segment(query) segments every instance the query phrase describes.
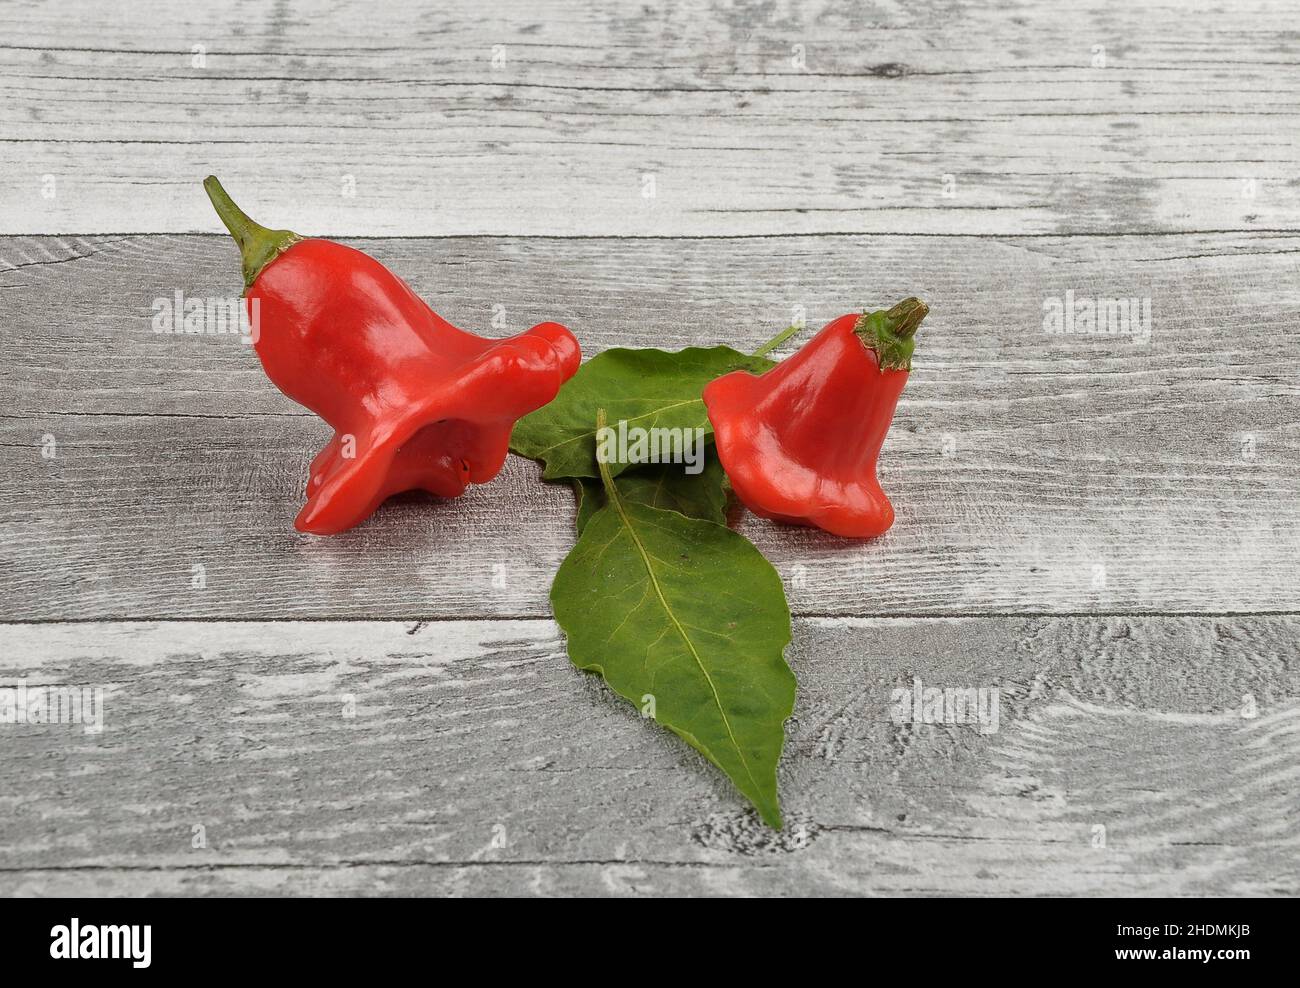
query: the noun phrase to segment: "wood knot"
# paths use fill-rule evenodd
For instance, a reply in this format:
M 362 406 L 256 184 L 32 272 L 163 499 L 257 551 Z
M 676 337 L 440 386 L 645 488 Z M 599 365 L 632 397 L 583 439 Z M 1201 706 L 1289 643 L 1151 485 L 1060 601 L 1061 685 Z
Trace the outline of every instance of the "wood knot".
M 889 78 L 898 78 L 908 74 L 909 70 L 907 66 L 902 63 L 892 62 L 878 65 L 872 67 L 868 70 L 868 74 L 878 77 Z

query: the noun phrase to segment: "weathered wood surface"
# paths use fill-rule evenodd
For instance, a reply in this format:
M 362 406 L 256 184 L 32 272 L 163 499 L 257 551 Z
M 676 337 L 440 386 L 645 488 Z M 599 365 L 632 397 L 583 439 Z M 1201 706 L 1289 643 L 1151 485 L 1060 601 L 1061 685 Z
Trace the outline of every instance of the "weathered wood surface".
M 1297 618 L 1080 618 L 1029 619 L 816 619 L 799 621 L 789 657 L 801 686 L 780 776 L 788 828 L 779 835 L 765 829 L 712 767 L 567 662 L 559 632 L 550 621 L 106 624 L 6 626 L 2 681 L 103 686 L 107 690 L 101 734 L 65 726 L 5 728 L 0 821 L 0 893 L 679 893 L 1262 894 L 1299 892 L 1300 680 Z M 916 676 L 927 686 L 1000 689 L 998 730 L 983 735 L 971 724 L 895 724 L 890 693 Z
M 934 310 L 882 461 L 882 478 L 898 507 L 900 523 L 884 538 L 864 545 L 747 518 L 741 527 L 782 569 L 796 613 L 849 615 L 1116 612 L 1260 612 L 1300 610 L 1300 393 L 1297 389 L 1294 270 L 1300 237 L 1241 235 L 1155 238 L 773 238 L 695 241 L 479 240 L 361 241 L 455 322 L 488 333 L 496 305 L 514 332 L 547 317 L 569 322 L 590 354 L 607 346 L 728 342 L 751 349 L 803 309 L 812 328 L 866 300 L 892 301 L 921 285 Z M 549 616 L 549 579 L 573 541 L 569 489 L 538 483 L 534 465 L 513 458 L 497 481 L 451 503 L 413 496 L 391 503 L 355 532 L 324 541 L 291 530 L 311 457 L 327 435 L 324 425 L 279 394 L 235 336 L 156 335 L 150 325 L 152 299 L 237 292 L 236 251 L 225 237 L 0 239 L 0 291 L 7 317 L 0 377 L 6 400 L 0 439 L 11 450 L 0 488 L 2 619 L 253 617 L 379 618 Z M 1071 289 L 1080 295 L 1150 297 L 1151 341 L 1045 334 L 1042 303 Z M 206 588 L 190 585 L 195 564 L 206 568 Z M 57 444 L 53 460 L 41 456 L 46 435 Z
M 357 11 L 324 0 L 186 5 L 9 4 L 0 46 L 0 448 L 0 683 L 105 686 L 106 730 L 0 726 L 0 894 L 1299 894 L 1300 508 L 1298 45 L 1292 4 L 1276 0 L 1217 8 L 1094 0 L 873 6 L 826 0 L 771 5 L 393 2 Z M 452 503 L 399 498 L 353 534 L 319 541 L 288 527 L 324 426 L 279 395 L 232 337 L 154 335 L 155 298 L 229 296 L 239 289 L 233 248 L 219 230 L 197 181 L 213 171 L 259 219 L 351 242 L 384 260 L 452 321 L 494 335 L 556 317 L 575 328 L 589 355 L 613 345 L 757 344 L 802 314 L 813 328 L 857 306 L 922 293 L 934 307 L 881 469 L 900 518 L 888 537 L 862 546 L 744 518 L 739 526 L 779 566 L 798 615 L 790 660 L 801 683 L 781 779 L 788 829 L 767 832 L 718 772 L 567 663 L 545 594 L 571 539 L 571 497 L 515 458 L 495 483 Z M 1065 294 L 1152 299 L 1151 341 L 1045 335 L 1042 305 Z M 1001 689 L 1000 729 L 893 723 L 889 692 L 916 676 L 928 686 Z
M 849 0 L 768 4 L 640 3 L 552 0 L 521 4 L 388 0 L 379 11 L 330 2 L 174 4 L 168 0 L 136 0 L 129 4 L 9 4 L 0 41 L 0 233 L 183 232 L 217 228 L 194 179 L 218 170 L 234 194 L 276 204 L 285 226 L 338 234 L 695 235 L 887 231 L 1025 233 L 1295 229 L 1300 216 L 1294 145 L 1300 110 L 1294 6 L 1289 0 L 1212 5 L 1096 0 L 865 5 Z

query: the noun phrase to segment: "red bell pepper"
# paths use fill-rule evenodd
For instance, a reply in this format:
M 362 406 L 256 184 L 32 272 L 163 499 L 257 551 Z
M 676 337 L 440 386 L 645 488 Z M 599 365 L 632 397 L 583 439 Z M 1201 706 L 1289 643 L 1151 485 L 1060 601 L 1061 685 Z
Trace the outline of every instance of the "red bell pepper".
M 908 298 L 887 311 L 846 315 L 830 323 L 794 355 L 758 377 L 740 370 L 711 381 L 703 393 L 721 462 L 740 501 L 756 514 L 781 522 L 816 526 L 838 535 L 867 539 L 884 533 L 894 521 L 894 510 L 877 479 L 877 458 L 910 370 L 915 331 L 929 310 L 918 298 Z
M 507 339 L 485 339 L 461 330 L 440 317 L 399 278 L 372 257 L 341 244 L 261 227 L 240 211 L 213 176 L 203 183 L 218 213 L 241 250 L 249 316 L 256 322 L 255 348 L 269 378 L 287 396 L 320 415 L 336 434 L 310 465 L 306 504 L 295 519 L 297 529 L 317 534 L 334 534 L 363 522 L 389 495 L 418 488 L 447 498 L 461 495 L 469 483 L 483 483 L 495 477 L 505 460 L 515 419 L 548 403 L 580 364 L 580 347 L 572 334 L 558 323 L 544 323 Z

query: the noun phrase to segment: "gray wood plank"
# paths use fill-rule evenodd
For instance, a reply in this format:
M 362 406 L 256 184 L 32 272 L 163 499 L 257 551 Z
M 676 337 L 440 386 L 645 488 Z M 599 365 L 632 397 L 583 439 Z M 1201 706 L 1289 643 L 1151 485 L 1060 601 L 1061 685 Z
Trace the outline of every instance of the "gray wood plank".
M 0 894 L 1300 894 L 1300 636 L 1300 434 L 1295 256 L 1300 253 L 1295 12 L 1282 0 L 1200 10 L 1152 1 L 871 7 L 835 0 L 734 7 L 689 2 L 629 8 L 566 0 L 519 6 L 393 0 L 357 40 L 355 14 L 324 2 L 100 5 L 7 9 L 0 47 L 0 235 L 0 346 L 0 629 L 0 688 L 62 684 L 105 688 L 105 730 L 0 723 Z M 445 316 L 492 336 L 556 317 L 576 329 L 589 356 L 613 345 L 757 344 L 801 313 L 815 327 L 849 309 L 918 292 L 935 306 L 881 469 L 900 516 L 888 538 L 860 545 L 742 517 L 737 524 L 779 567 L 798 615 L 790 659 L 801 683 L 781 778 L 788 830 L 768 832 L 711 766 L 568 664 L 545 594 L 571 539 L 571 497 L 513 458 L 497 482 L 452 503 L 403 496 L 355 533 L 318 541 L 288 527 L 324 426 L 279 395 L 233 338 L 151 333 L 153 300 L 237 293 L 235 253 L 218 228 L 197 180 L 215 170 L 256 217 L 309 234 L 340 234 L 394 267 Z M 1065 294 L 1152 299 L 1151 341 L 1045 335 L 1042 305 Z M 1000 725 L 896 723 L 891 690 L 924 685 L 999 690 Z
M 780 775 L 788 829 L 767 832 L 712 767 L 567 662 L 557 629 L 549 621 L 94 624 L 4 625 L 0 684 L 100 686 L 106 690 L 102 733 L 60 725 L 0 726 L 0 893 L 747 894 L 1091 894 L 1174 895 L 1299 893 L 1300 674 L 1297 617 L 816 619 L 798 621 L 789 657 L 801 685 Z M 998 729 L 982 734 L 973 724 L 896 723 L 891 692 L 915 678 L 930 687 L 999 689 Z
M 218 229 L 196 181 L 214 169 L 277 226 L 347 234 L 694 235 L 887 231 L 908 233 L 1294 229 L 1300 220 L 1296 181 L 1297 61 L 1293 5 L 1285 0 L 1251 0 L 1231 6 L 1090 0 L 1010 6 L 994 1 L 864 7 L 846 0 L 736 6 L 693 2 L 613 7 L 591 0 L 543 0 L 525 5 L 391 0 L 359 30 L 353 9 L 314 0 L 258 5 L 140 0 L 124 6 L 78 1 L 55 5 L 23 4 L 7 9 L 0 72 L 0 233 L 180 232 Z
M 389 264 L 449 319 L 492 336 L 555 317 L 573 326 L 589 355 L 611 345 L 729 343 L 751 349 L 803 310 L 812 328 L 861 304 L 921 293 L 934 305 L 881 467 L 900 519 L 886 538 L 861 545 L 746 518 L 740 527 L 783 571 L 795 611 L 804 614 L 911 614 L 1288 611 L 1300 610 L 1300 404 L 1295 383 L 1297 294 L 1293 291 L 1297 236 L 1236 234 L 1207 236 L 1018 238 L 844 237 L 705 240 L 373 240 L 356 242 Z M 11 621 L 87 618 L 547 616 L 549 579 L 571 543 L 568 490 L 540 485 L 533 465 L 513 458 L 497 481 L 451 503 L 411 496 L 391 503 L 356 532 L 325 541 L 299 535 L 289 527 L 325 426 L 274 391 L 250 351 L 230 336 L 160 336 L 150 326 L 154 298 L 221 296 L 239 290 L 234 249 L 224 237 L 11 238 L 0 241 L 0 288 L 9 330 L 0 339 L 0 442 L 11 450 L 0 483 L 0 617 Z M 1087 296 L 1151 298 L 1154 330 L 1145 346 L 1124 337 L 1051 336 L 1043 331 L 1043 302 L 1068 290 Z M 205 567 L 206 587 L 191 586 L 195 565 Z M 42 458 L 45 436 L 56 441 L 56 458 Z M 499 305 L 507 326 L 489 325 Z

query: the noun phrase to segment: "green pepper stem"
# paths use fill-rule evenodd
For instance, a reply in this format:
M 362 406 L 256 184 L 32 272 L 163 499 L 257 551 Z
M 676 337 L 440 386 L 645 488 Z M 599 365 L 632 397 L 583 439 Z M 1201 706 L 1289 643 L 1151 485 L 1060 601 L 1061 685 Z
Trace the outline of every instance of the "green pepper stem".
M 885 313 L 890 324 L 890 328 L 895 336 L 901 338 L 909 338 L 913 336 L 928 313 L 929 306 L 917 297 L 909 297 L 896 304 Z
M 880 370 L 899 370 L 910 371 L 915 342 L 914 335 L 929 311 L 929 307 L 920 298 L 908 297 L 887 310 L 878 310 L 863 314 L 855 323 L 854 332 L 866 347 L 876 353 Z
M 303 238 L 289 230 L 272 230 L 264 227 L 254 221 L 231 199 L 215 176 L 208 176 L 202 183 L 218 215 L 236 243 L 241 253 L 243 275 L 246 288 L 250 287 L 262 270 L 281 253 Z
M 764 356 L 781 345 L 804 328 L 802 324 L 794 324 L 782 331 L 770 340 L 765 343 L 753 352 L 752 356 L 759 357 Z

